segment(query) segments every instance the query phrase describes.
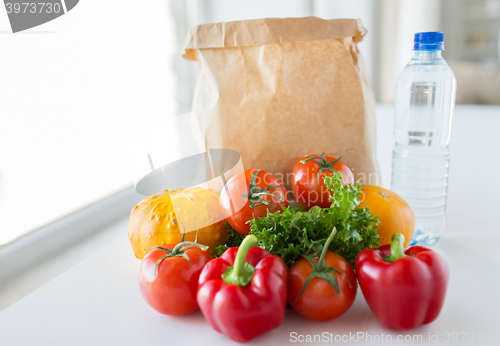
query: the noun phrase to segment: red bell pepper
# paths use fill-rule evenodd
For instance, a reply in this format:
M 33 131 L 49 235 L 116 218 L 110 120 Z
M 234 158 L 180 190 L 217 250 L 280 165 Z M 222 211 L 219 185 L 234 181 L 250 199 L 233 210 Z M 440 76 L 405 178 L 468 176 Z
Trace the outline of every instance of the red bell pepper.
M 278 327 L 282 324 L 285 316 L 287 297 L 286 285 L 287 281 L 287 269 L 285 263 L 280 257 L 272 255 L 267 251 L 258 247 L 254 247 L 257 243 L 257 238 L 249 234 L 243 241 L 239 248 L 231 248 L 225 251 L 221 257 L 212 260 L 205 265 L 199 277 L 197 299 L 198 304 L 203 314 L 213 328 L 217 331 L 236 341 L 242 342 L 247 341 Z
M 397 233 L 392 236 L 392 244 L 383 246 L 378 249 L 367 249 L 360 252 L 355 260 L 355 267 L 360 287 L 370 308 L 381 324 L 388 328 L 397 329 L 410 329 L 420 325 L 429 323 L 435 320 L 440 312 L 444 301 L 449 275 L 448 266 L 443 258 L 430 249 L 420 246 L 414 246 L 404 251 L 404 235 Z

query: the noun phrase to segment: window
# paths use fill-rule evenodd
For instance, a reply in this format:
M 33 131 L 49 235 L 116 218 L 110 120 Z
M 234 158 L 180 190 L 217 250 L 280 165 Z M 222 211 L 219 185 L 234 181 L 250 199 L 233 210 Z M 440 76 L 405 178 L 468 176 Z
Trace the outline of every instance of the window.
M 70 12 L 52 21 L 24 32 L 12 34 L 6 12 L 0 7 L 0 191 L 0 245 L 7 243 L 25 233 L 124 188 L 132 183 L 128 162 L 128 141 L 136 128 L 148 125 L 157 119 L 178 113 L 174 90 L 176 79 L 172 66 L 173 53 L 177 48 L 173 20 L 169 3 L 165 1 L 150 1 L 146 2 L 114 0 L 96 2 L 82 1 Z

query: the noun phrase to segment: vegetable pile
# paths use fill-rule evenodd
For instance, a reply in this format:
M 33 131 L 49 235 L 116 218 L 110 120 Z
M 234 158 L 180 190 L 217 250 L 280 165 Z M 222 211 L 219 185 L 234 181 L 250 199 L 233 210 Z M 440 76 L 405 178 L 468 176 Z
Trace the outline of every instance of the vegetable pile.
M 162 200 L 155 206 L 151 198 L 133 210 L 129 231 L 134 251 L 151 251 L 144 256 L 140 277 L 140 288 L 146 302 L 160 313 L 171 315 L 187 314 L 200 309 L 212 328 L 238 342 L 245 342 L 279 327 L 284 320 L 287 303 L 301 316 L 316 321 L 327 321 L 337 318 L 347 312 L 355 300 L 358 283 L 369 306 L 380 323 L 389 328 L 407 329 L 431 322 L 437 318 L 443 304 L 449 275 L 446 263 L 440 256 L 427 248 L 416 246 L 404 250 L 405 235 L 412 238 L 414 215 L 404 200 L 390 191 L 379 187 L 367 186 L 362 189 L 359 182 L 354 183 L 349 169 L 341 160 L 323 155 L 307 155 L 295 165 L 292 187 L 300 206 L 288 206 L 288 197 L 285 188 L 275 176 L 262 170 L 250 169 L 233 176 L 224 187 L 219 197 L 220 211 L 226 220 L 218 218 L 217 228 L 192 242 L 185 241 L 186 233 L 184 229 L 181 241 L 173 244 L 153 244 L 151 249 L 140 249 L 140 239 L 151 239 L 147 244 L 161 238 L 151 238 L 152 220 L 167 224 L 177 237 L 178 229 L 175 212 L 168 213 L 169 219 L 151 217 L 150 213 L 169 212 L 173 209 Z M 215 204 L 199 199 L 196 206 L 203 214 Z M 183 209 L 187 215 L 198 215 L 186 200 Z M 200 191 L 198 195 L 212 195 L 209 191 Z M 145 214 L 147 223 L 137 216 Z M 379 240 L 387 244 L 379 248 Z

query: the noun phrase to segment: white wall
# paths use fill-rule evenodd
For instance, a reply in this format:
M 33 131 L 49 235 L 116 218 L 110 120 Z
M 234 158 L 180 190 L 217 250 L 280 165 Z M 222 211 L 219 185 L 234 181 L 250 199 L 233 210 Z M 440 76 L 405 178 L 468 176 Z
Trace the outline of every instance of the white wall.
M 307 0 L 240 0 L 236 1 L 232 0 L 198 0 L 198 15 L 197 22 L 200 24 L 216 22 L 221 22 L 243 20 L 270 17 L 297 17 L 311 15 L 312 13 L 311 1 Z
M 440 14 L 441 4 L 441 0 L 423 0 L 415 1 L 393 0 L 380 0 L 380 51 L 379 65 L 381 77 L 378 84 L 380 100 L 385 103 L 390 103 L 394 102 L 395 85 L 397 78 L 404 67 L 410 60 L 413 55 L 413 44 L 414 34 L 418 32 L 433 31 L 437 31 L 441 30 Z

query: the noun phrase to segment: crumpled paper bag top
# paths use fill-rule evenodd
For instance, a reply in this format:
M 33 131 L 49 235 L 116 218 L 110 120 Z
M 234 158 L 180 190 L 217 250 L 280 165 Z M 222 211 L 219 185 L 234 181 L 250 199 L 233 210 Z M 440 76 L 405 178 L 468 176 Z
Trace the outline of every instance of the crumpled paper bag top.
M 269 18 L 241 21 L 217 23 L 198 25 L 191 28 L 185 41 L 183 57 L 190 60 L 196 60 L 195 49 L 225 48 L 263 45 L 329 39 L 338 39 L 351 38 L 356 42 L 361 42 L 367 31 L 359 19 L 333 19 L 327 20 L 311 16 L 302 18 Z

